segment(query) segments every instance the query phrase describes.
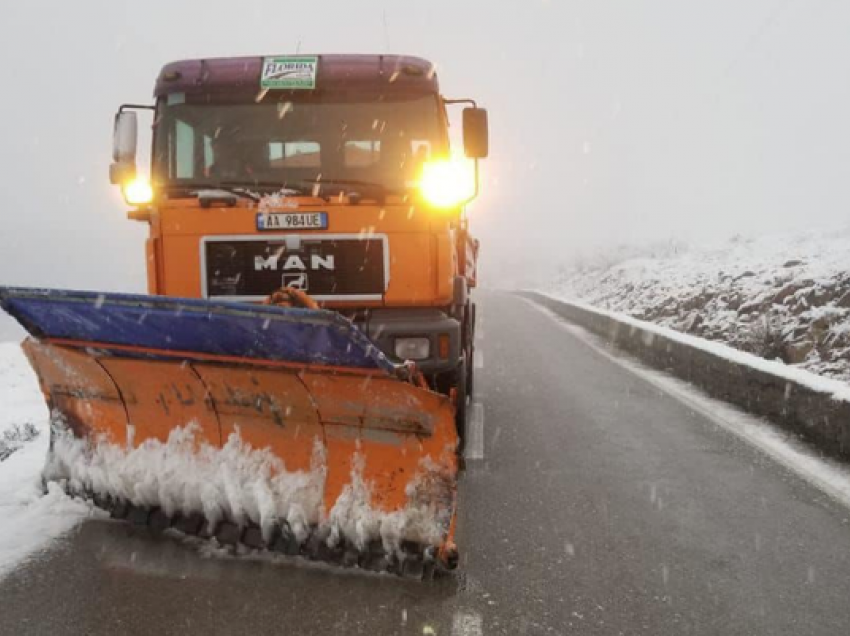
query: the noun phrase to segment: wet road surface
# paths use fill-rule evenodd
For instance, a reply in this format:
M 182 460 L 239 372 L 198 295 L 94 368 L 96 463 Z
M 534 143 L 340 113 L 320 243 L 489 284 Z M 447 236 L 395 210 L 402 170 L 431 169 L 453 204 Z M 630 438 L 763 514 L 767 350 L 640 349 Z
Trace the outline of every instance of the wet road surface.
M 458 542 L 463 556 L 458 576 L 426 584 L 311 565 L 209 557 L 171 540 L 155 540 L 118 522 L 91 521 L 0 581 L 0 634 L 428 634 L 476 636 L 480 634 L 850 634 L 850 512 L 686 405 L 597 353 L 549 316 L 511 294 L 480 294 L 481 337 L 474 422 L 483 443 L 462 479 Z

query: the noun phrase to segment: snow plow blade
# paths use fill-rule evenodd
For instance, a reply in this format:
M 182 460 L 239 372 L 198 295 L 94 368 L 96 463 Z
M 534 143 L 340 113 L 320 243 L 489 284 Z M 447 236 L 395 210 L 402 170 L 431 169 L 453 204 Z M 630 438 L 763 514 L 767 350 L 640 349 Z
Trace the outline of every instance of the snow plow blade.
M 55 424 L 46 478 L 64 481 L 71 490 L 89 495 L 117 515 L 216 538 L 220 541 L 416 576 L 430 568 L 451 569 L 458 563 L 454 539 L 457 469 L 454 409 L 448 398 L 416 385 L 348 320 L 333 312 L 134 295 L 0 288 L 0 305 L 31 333 L 23 347 L 38 377 Z

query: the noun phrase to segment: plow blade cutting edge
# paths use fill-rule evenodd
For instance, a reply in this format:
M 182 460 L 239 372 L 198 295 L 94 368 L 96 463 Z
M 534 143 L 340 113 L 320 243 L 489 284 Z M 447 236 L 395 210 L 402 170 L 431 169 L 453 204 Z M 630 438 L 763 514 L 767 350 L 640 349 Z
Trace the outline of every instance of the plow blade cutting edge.
M 414 385 L 352 323 L 333 312 L 130 295 L 24 289 L 0 289 L 0 305 L 31 333 L 23 348 L 36 372 L 53 417 L 53 438 L 45 475 L 110 506 L 119 517 L 132 509 L 137 517 L 156 518 L 160 525 L 195 526 L 196 531 L 293 554 L 328 560 L 398 571 L 455 567 L 458 559 L 454 541 L 457 472 L 455 412 L 449 398 Z

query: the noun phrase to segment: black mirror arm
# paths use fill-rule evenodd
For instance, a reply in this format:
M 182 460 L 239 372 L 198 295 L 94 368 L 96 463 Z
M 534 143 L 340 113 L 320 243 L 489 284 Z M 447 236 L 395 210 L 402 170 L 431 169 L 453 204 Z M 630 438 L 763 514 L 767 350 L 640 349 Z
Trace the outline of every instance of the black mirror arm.
M 462 98 L 460 99 L 443 99 L 444 104 L 449 105 L 462 104 L 466 104 L 471 106 L 477 109 L 478 105 L 474 99 L 468 98 Z
M 157 106 L 151 105 L 128 104 L 123 104 L 119 107 L 118 114 L 122 113 L 126 110 L 148 110 L 155 111 Z

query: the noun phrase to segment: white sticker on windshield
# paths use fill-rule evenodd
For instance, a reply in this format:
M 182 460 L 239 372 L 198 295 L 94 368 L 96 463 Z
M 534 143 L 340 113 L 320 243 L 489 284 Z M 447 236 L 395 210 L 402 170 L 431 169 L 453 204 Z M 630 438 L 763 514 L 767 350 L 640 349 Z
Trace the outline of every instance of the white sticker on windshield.
M 277 57 L 268 57 L 264 59 L 260 82 L 263 89 L 289 90 L 294 89 L 315 89 L 318 63 L 318 56 L 281 56 Z

